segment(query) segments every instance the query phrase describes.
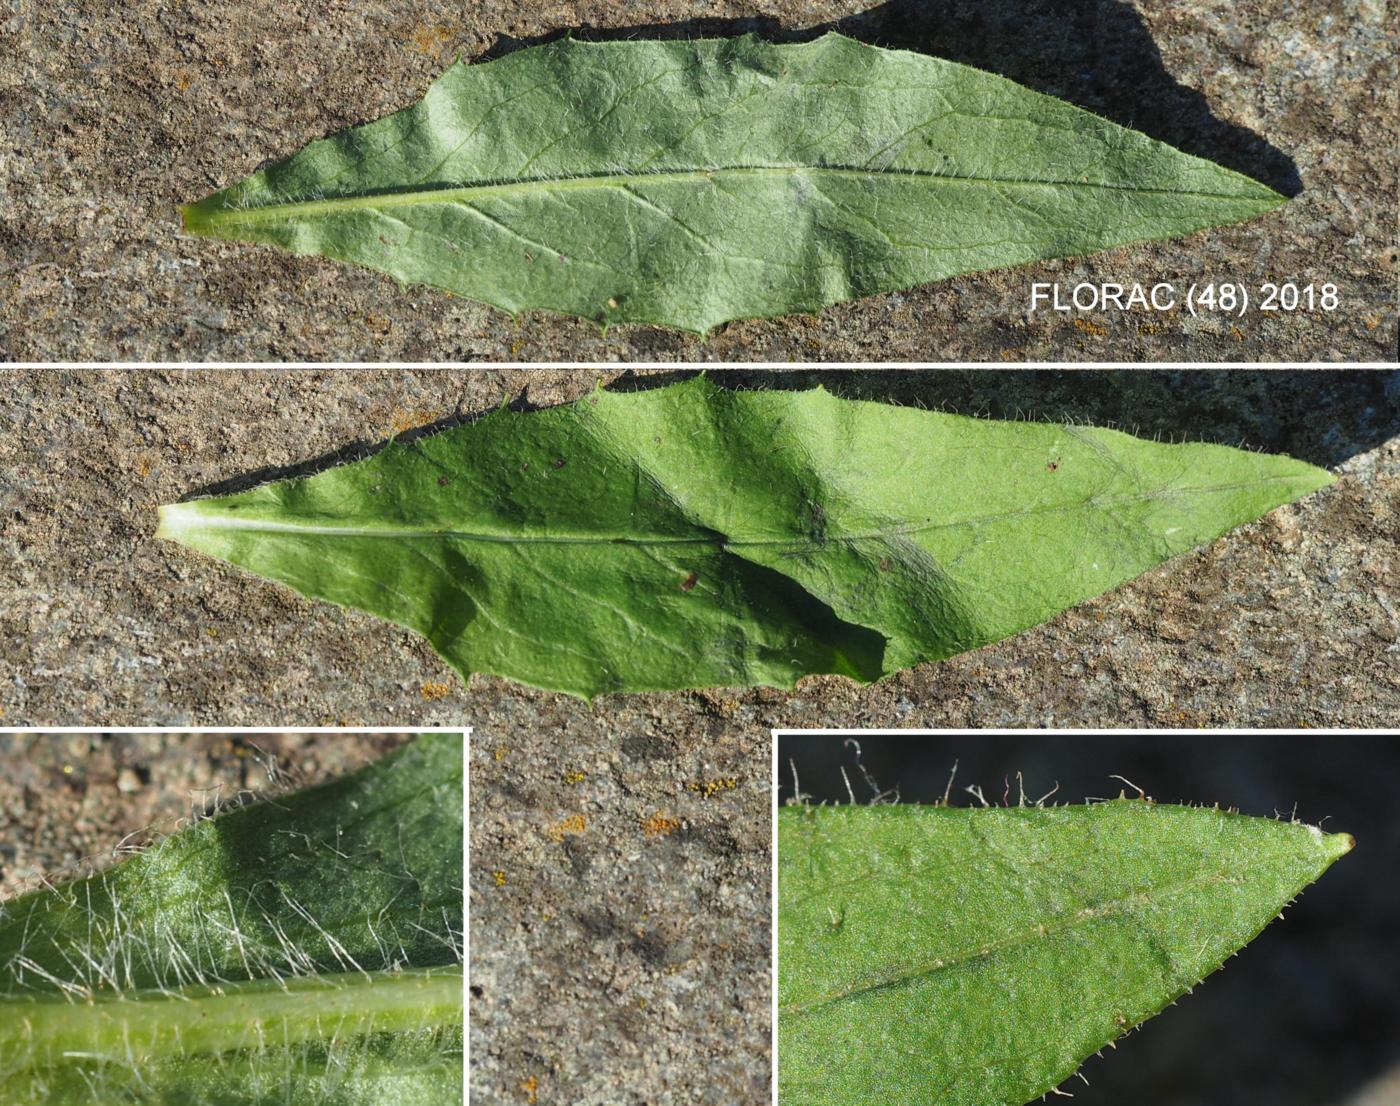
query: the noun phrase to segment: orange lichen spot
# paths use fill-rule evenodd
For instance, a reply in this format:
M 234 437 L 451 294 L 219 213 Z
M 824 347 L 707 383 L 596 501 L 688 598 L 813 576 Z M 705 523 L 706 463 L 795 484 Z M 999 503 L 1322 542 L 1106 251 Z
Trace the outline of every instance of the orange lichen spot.
M 562 842 L 565 837 L 582 835 L 587 830 L 587 822 L 585 816 L 577 813 L 566 817 L 548 827 L 546 832 L 550 839 L 556 843 Z
M 418 24 L 409 37 L 409 48 L 425 56 L 440 57 L 444 46 L 456 35 L 456 27 L 432 24 Z
M 153 468 L 151 460 L 148 456 L 144 454 L 138 457 L 135 467 L 137 474 L 142 477 L 149 476 Z
M 395 408 L 390 415 L 390 423 L 394 433 L 403 433 L 432 422 L 435 416 L 433 412 L 422 409 L 405 409 Z
M 587 778 L 587 771 L 576 769 L 566 772 L 563 778 L 565 783 L 572 786 L 578 784 Z
M 1237 342 L 1242 342 L 1245 336 L 1242 330 L 1237 325 L 1231 324 L 1231 331 L 1232 335 Z
M 391 320 L 385 315 L 373 312 L 365 316 L 365 325 L 375 335 L 381 337 L 387 336 L 392 328 Z
M 665 836 L 674 833 L 681 825 L 681 820 L 669 816 L 659 811 L 657 811 L 642 821 L 642 828 L 647 836 Z
M 507 881 L 507 877 L 505 871 L 501 870 L 493 870 L 491 874 L 493 882 L 496 887 L 502 887 L 506 885 Z
M 508 746 L 502 745 L 497 745 L 493 751 L 493 759 L 498 762 L 502 760 L 509 754 L 510 750 Z
M 687 787 L 689 791 L 699 793 L 703 798 L 708 799 L 719 793 L 732 790 L 738 786 L 738 777 L 724 777 L 714 779 L 688 783 Z
M 1084 319 L 1076 318 L 1073 323 L 1074 327 L 1081 332 L 1096 337 L 1100 337 L 1106 334 L 1106 328 L 1103 326 Z
M 451 687 L 448 683 L 436 681 L 427 681 L 420 686 L 420 696 L 427 701 L 436 701 L 447 697 L 451 692 Z
M 174 83 L 177 89 L 182 92 L 188 90 L 194 82 L 195 77 L 190 71 L 181 69 L 176 72 Z

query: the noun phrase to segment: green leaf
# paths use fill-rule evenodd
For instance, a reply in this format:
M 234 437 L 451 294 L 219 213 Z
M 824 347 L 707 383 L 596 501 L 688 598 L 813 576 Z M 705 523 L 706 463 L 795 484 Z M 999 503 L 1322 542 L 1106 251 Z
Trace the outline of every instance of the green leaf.
M 607 323 L 651 323 L 702 332 L 730 319 L 784 314 L 988 268 L 1078 254 L 1250 219 L 1285 201 L 1260 183 L 986 72 L 920 54 L 879 49 L 830 33 L 808 44 L 772 45 L 751 36 L 722 40 L 589 43 L 566 39 L 482 64 L 456 64 L 410 109 L 312 144 L 294 156 L 184 209 L 185 227 L 194 234 L 263 243 L 370 266 L 404 281 L 429 284 L 515 312 L 542 307 Z
M 162 507 L 159 534 L 320 597 L 417 629 L 461 675 L 485 671 L 572 694 L 717 686 L 790 686 L 802 676 L 823 671 L 864 681 L 999 640 L 1331 481 L 1330 473 L 1291 459 L 1205 444 L 1162 445 L 1109 430 L 973 419 L 805 392 L 728 392 L 702 377 L 650 392 L 598 392 L 574 404 L 529 414 L 501 410 L 474 424 L 411 442 L 394 442 L 367 461 L 238 494 Z
M 473 424 L 407 443 L 394 442 L 372 458 L 306 478 L 164 507 L 158 533 L 314 596 L 376 614 L 422 633 L 459 673 L 487 672 L 587 697 L 603 692 L 754 684 L 788 687 L 806 673 L 838 673 L 864 681 L 1003 638 L 1331 481 L 1327 471 L 1290 459 L 1204 444 L 1165 445 L 1102 429 L 974 419 L 805 392 L 727 391 L 700 377 L 669 387 L 625 395 L 600 391 L 574 404 L 533 413 L 499 411 Z
M 1019 1106 L 1058 1087 L 1089 1056 L 1163 1009 L 1260 932 L 1297 894 L 1354 845 L 1349 835 L 1213 810 L 1123 800 L 1058 808 L 965 809 L 916 806 L 785 807 L 778 814 L 779 1106 Z
M 291 796 L 265 800 L 195 824 L 104 872 L 0 903 L 0 1082 L 6 1104 L 126 1103 L 147 1106 L 381 1106 L 394 1103 L 458 1106 L 462 1095 L 463 755 L 461 735 L 427 735 L 362 771 Z

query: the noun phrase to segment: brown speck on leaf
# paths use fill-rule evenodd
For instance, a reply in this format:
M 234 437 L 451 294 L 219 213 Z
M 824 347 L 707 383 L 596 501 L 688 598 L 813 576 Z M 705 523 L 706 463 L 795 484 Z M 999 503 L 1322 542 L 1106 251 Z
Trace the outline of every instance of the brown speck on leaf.
M 1052 460 L 1047 463 L 1046 468 L 1048 472 L 1055 472 L 1059 469 L 1059 464 L 1058 460 Z
M 878 563 L 879 570 L 887 572 L 891 569 L 892 564 L 889 558 L 882 558 Z
M 451 478 L 446 475 L 438 477 L 437 484 L 440 487 L 445 487 L 451 482 Z
M 565 467 L 567 462 L 564 458 L 556 458 L 552 463 L 552 467 L 557 470 Z
M 692 571 L 683 581 L 680 586 L 682 591 L 688 592 L 694 588 L 698 581 L 698 574 Z

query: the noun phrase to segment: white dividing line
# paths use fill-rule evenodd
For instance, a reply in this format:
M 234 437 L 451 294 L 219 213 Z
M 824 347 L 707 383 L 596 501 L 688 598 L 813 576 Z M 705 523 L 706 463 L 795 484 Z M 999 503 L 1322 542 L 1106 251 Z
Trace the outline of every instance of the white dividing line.
M 470 801 L 470 750 L 471 728 L 467 728 L 462 735 L 463 749 L 463 824 L 462 847 L 462 883 L 464 904 L 463 955 L 463 1051 L 462 1099 L 464 1106 L 469 1106 L 470 1100 L 471 1043 L 469 1020 L 471 969 L 470 946 L 471 918 L 469 871 L 470 865 L 471 808 Z

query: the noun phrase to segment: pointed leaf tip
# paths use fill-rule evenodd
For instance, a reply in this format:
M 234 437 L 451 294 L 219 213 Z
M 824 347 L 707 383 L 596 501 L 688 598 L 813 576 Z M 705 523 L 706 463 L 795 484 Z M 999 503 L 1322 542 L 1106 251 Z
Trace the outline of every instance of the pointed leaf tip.
M 1328 853 L 1333 859 L 1337 859 L 1349 853 L 1356 847 L 1355 837 L 1349 833 L 1332 833 L 1322 835 Z

